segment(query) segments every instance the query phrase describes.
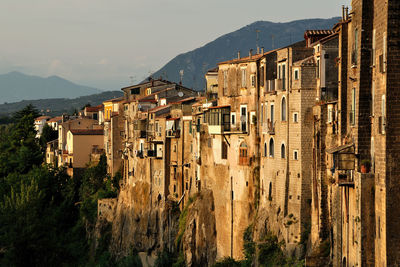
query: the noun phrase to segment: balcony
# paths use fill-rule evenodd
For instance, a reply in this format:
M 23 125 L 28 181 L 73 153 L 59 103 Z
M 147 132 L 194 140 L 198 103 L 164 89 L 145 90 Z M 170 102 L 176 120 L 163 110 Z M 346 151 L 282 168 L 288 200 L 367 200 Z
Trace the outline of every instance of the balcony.
M 166 133 L 166 137 L 169 138 L 179 138 L 180 136 L 180 131 L 179 129 L 175 130 L 171 129 L 172 130 L 167 130 Z
M 350 176 L 352 175 L 344 174 L 340 174 L 336 175 L 336 181 L 339 186 L 343 186 L 354 187 L 354 179 Z
M 267 122 L 268 130 L 268 134 L 273 135 L 275 134 L 275 126 L 276 122 L 269 121 L 271 120 L 269 118 Z
M 321 88 L 321 100 L 325 102 L 336 101 L 338 100 L 338 88 L 328 88 L 325 87 Z
M 266 82 L 265 91 L 266 93 L 270 93 L 275 92 L 276 84 L 276 80 L 267 80 Z

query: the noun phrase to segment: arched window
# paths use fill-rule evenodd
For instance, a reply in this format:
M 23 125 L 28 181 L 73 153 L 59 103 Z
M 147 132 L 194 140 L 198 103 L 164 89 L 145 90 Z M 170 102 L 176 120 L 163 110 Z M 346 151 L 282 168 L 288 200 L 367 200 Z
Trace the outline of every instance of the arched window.
M 286 106 L 286 99 L 287 98 L 283 97 L 281 103 L 281 119 L 282 121 L 286 121 L 286 112 L 287 114 L 286 109 L 287 109 Z
M 249 164 L 248 155 L 247 146 L 245 142 L 242 142 L 239 149 L 239 165 L 247 165 Z
M 270 157 L 274 157 L 274 142 L 273 138 L 271 138 L 269 144 L 269 155 Z
M 264 146 L 264 157 L 265 157 L 269 156 L 267 154 L 267 144 L 265 141 Z
M 286 152 L 285 149 L 285 144 L 282 144 L 281 147 L 281 158 L 284 159 L 285 157 Z

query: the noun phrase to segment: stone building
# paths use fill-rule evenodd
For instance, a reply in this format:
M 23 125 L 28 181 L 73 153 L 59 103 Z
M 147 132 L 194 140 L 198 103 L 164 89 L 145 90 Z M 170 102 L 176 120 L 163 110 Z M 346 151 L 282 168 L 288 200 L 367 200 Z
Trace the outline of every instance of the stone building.
M 260 206 L 266 218 L 269 230 L 285 241 L 288 253 L 296 253 L 300 255 L 299 245 L 301 241 L 302 234 L 310 223 L 311 181 L 312 143 L 312 106 L 315 100 L 315 68 L 316 64 L 312 56 L 313 49 L 306 47 L 306 42 L 303 41 L 269 53 L 260 60 L 260 69 L 264 73 L 260 76 L 266 79 L 260 83 L 260 109 L 259 117 L 261 149 L 260 177 L 261 189 Z
M 243 258 L 243 233 L 250 223 L 255 211 L 255 197 L 258 180 L 259 160 L 259 143 L 257 137 L 258 90 L 258 61 L 262 54 L 252 55 L 250 51 L 249 57 L 218 63 L 218 101 L 216 106 L 210 106 L 204 113 L 205 129 L 200 134 L 201 166 L 201 188 L 213 190 L 217 236 L 217 258 L 229 256 L 239 259 Z
M 399 51 L 400 3 L 396 1 L 370 0 L 352 0 L 352 12 L 343 11 L 343 20 L 333 28 L 338 35 L 339 52 L 336 62 L 338 67 L 338 102 L 329 103 L 325 106 L 319 105 L 314 108 L 318 126 L 314 136 L 314 148 L 317 152 L 317 179 L 313 181 L 315 189 L 321 189 L 321 195 L 313 194 L 313 203 L 319 203 L 319 209 L 313 209 L 313 223 L 312 227 L 313 241 L 329 240 L 331 245 L 331 263 L 336 266 L 374 265 L 379 266 L 397 266 L 400 262 L 400 240 L 398 232 L 399 212 L 395 206 L 400 200 L 398 177 L 395 161 L 398 157 L 399 149 L 396 137 L 400 134 L 396 126 L 399 124 L 397 113 L 398 98 L 395 92 L 399 85 L 398 72 Z
M 74 147 L 68 142 L 73 141 L 73 137 L 72 139 L 68 137 L 68 132 L 76 130 L 78 131 L 83 130 L 99 130 L 103 131 L 103 126 L 98 124 L 99 121 L 88 118 L 79 118 L 67 120 L 69 119 L 65 116 L 62 123 L 58 125 L 58 149 L 57 154 L 58 162 L 58 166 L 65 166 L 67 167 L 73 165 L 72 155 L 70 155 L 70 150 L 68 149 Z M 104 145 L 104 140 L 101 142 L 96 141 L 91 142 L 90 138 L 86 140 L 92 145 L 96 145 L 102 148 Z M 79 164 L 79 168 L 85 164 L 89 163 L 89 160 L 91 151 L 85 151 L 88 157 L 87 161 L 83 163 L 80 159 L 78 160 Z M 79 146 L 75 148 L 75 152 L 78 154 Z
M 122 154 L 123 140 L 125 136 L 125 127 L 123 113 L 124 104 L 124 100 L 121 96 L 121 98 L 117 98 L 108 100 L 104 102 L 103 101 L 104 111 L 102 112 L 103 118 L 99 120 L 102 121 L 104 125 L 104 147 L 107 158 L 108 172 L 111 176 L 115 176 L 116 172 L 121 170 L 122 166 Z

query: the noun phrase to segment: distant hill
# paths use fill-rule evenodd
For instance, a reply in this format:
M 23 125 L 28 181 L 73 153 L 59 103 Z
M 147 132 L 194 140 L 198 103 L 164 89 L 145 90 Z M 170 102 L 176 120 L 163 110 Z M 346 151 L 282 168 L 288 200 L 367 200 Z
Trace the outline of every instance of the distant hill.
M 199 90 L 205 89 L 205 82 L 204 75 L 208 69 L 215 67 L 217 63 L 237 57 L 237 52 L 240 51 L 242 57 L 248 56 L 250 48 L 255 52 L 257 39 L 256 30 L 259 30 L 259 47 L 264 47 L 264 51 L 286 46 L 292 43 L 303 40 L 305 31 L 315 29 L 330 29 L 339 21 L 339 17 L 327 19 L 312 19 L 300 20 L 284 23 L 276 23 L 265 21 L 261 21 L 255 22 L 240 29 L 222 36 L 200 48 L 194 50 L 177 56 L 159 70 L 153 74 L 154 78 L 162 77 L 175 82 L 180 82 L 179 70 L 184 70 L 183 85 Z
M 30 104 L 34 105 L 41 113 L 51 116 L 61 115 L 63 113 L 72 113 L 75 109 L 79 110 L 85 105 L 89 103 L 92 107 L 100 104 L 104 101 L 110 99 L 120 97 L 123 95 L 123 91 L 107 91 L 99 94 L 95 94 L 76 98 L 72 99 L 62 98 L 45 99 L 35 100 L 26 100 L 14 103 L 0 104 L 0 117 L 4 116 L 8 116 Z
M 62 78 L 57 76 L 52 76 L 45 78 L 27 75 L 19 72 L 11 72 L 9 73 L 0 75 L 0 103 L 11 102 L 15 102 L 23 100 L 29 100 L 49 98 L 75 98 L 79 96 L 83 96 L 93 94 L 100 93 L 101 91 L 97 89 L 85 86 L 78 85 Z

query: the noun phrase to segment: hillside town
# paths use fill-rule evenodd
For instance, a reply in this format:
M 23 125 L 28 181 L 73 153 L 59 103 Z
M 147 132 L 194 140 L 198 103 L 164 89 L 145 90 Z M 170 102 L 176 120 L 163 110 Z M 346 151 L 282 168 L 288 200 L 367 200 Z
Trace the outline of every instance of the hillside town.
M 330 29 L 311 29 L 304 32 L 304 40 L 267 52 L 261 47 L 245 52 L 240 50 L 235 58 L 220 63 L 206 74 L 207 87 L 205 92 L 198 92 L 162 78 L 150 77 L 144 82 L 122 88 L 124 97 L 108 100 L 95 107 L 87 106 L 76 116 L 65 115 L 53 118 L 42 116 L 35 119 L 35 127 L 39 136 L 46 123 L 58 132 L 58 140 L 47 143 L 46 163 L 65 168 L 71 177 L 81 174 L 85 168 L 99 162 L 102 153 L 107 156 L 107 171 L 112 178 L 119 172 L 122 176 L 120 191 L 117 198 L 106 198 L 98 200 L 98 219 L 112 224 L 112 252 L 123 253 L 132 247 L 150 254 L 154 251 L 171 250 L 172 227 L 171 216 L 171 202 L 182 211 L 197 199 L 205 199 L 185 225 L 191 235 L 183 234 L 185 263 L 189 266 L 203 266 L 227 257 L 244 259 L 244 235 L 249 226 L 253 226 L 253 236 L 262 236 L 265 229 L 284 243 L 284 252 L 292 257 L 304 257 L 306 266 L 397 266 L 400 262 L 400 208 L 400 174 L 396 167 L 400 154 L 400 116 L 400 97 L 396 90 L 400 87 L 400 3 L 392 0 L 353 0 L 351 9 L 343 7 L 341 20 Z

